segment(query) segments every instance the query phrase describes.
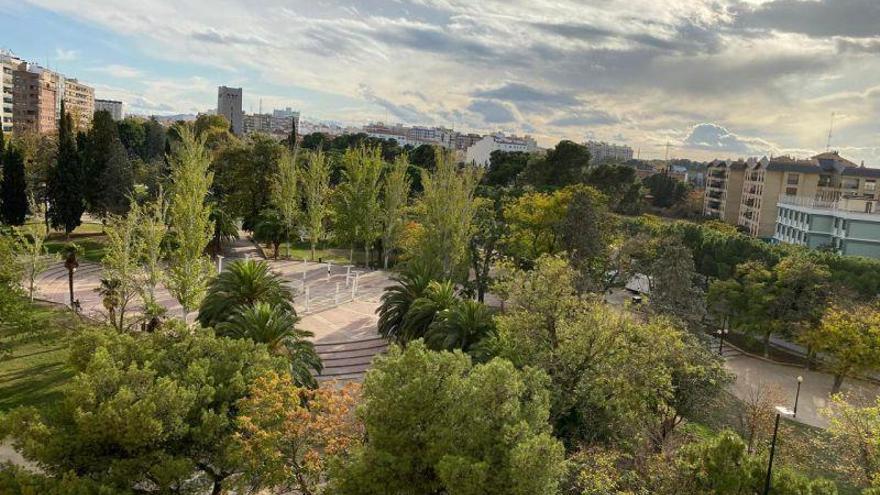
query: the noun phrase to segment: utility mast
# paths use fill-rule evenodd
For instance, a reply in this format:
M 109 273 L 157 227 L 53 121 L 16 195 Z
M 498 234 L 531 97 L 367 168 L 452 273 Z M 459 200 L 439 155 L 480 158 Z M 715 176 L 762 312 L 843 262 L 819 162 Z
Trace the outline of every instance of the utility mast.
M 833 133 L 833 126 L 835 114 L 835 112 L 832 112 L 831 114 L 829 130 L 827 138 L 826 147 L 826 151 L 829 151 Z

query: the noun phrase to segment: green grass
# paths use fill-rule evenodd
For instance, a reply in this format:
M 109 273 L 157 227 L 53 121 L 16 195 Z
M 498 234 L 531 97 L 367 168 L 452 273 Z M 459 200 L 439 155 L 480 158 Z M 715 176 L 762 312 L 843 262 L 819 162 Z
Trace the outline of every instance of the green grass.
M 74 230 L 68 238 L 62 233 L 54 232 L 50 234 L 46 244 L 47 250 L 51 253 L 63 254 L 68 244 L 73 243 L 80 247 L 83 250 L 79 257 L 84 260 L 95 262 L 100 262 L 105 254 L 107 238 L 103 231 L 101 224 L 89 223 L 84 223 Z
M 349 264 L 349 250 L 337 248 L 315 249 L 315 260 L 330 261 L 337 264 Z M 293 260 L 301 260 L 304 258 L 311 260 L 311 252 L 308 243 L 292 243 L 290 246 L 290 255 Z M 354 251 L 354 263 L 358 265 L 363 265 L 364 256 L 363 249 Z M 282 243 L 279 249 L 279 259 L 287 258 L 287 243 Z M 272 247 L 263 245 L 264 251 L 268 257 L 272 257 L 273 253 Z
M 65 311 L 43 306 L 34 306 L 37 333 L 30 335 L 15 336 L 5 343 L 11 348 L 9 353 L 0 357 L 0 412 L 5 412 L 19 406 L 42 406 L 58 400 L 61 396 L 61 388 L 73 377 L 73 371 L 67 364 L 69 352 L 68 340 L 72 330 L 71 315 Z

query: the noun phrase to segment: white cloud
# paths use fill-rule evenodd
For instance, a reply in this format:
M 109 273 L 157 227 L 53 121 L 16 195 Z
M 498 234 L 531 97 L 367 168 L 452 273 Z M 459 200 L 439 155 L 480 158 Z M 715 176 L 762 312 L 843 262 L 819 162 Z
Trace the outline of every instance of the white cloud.
M 78 51 L 71 49 L 67 50 L 62 48 L 55 48 L 55 60 L 60 62 L 63 61 L 75 61 L 78 57 Z
M 143 77 L 143 72 L 136 68 L 124 65 L 114 64 L 100 67 L 93 67 L 87 70 L 94 72 L 102 73 L 117 78 L 128 79 L 139 78 Z
M 874 17 L 861 19 L 850 29 L 836 16 L 834 26 L 816 24 L 832 1 L 657 0 L 450 0 L 403 2 L 396 0 L 314 2 L 310 0 L 251 2 L 231 0 L 219 7 L 212 0 L 135 2 L 122 6 L 110 0 L 27 0 L 32 3 L 134 39 L 150 57 L 223 70 L 223 80 L 147 82 L 143 89 L 145 101 L 189 108 L 213 100 L 217 83 L 232 80 L 245 87 L 265 82 L 275 89 L 293 86 L 328 96 L 320 102 L 304 101 L 325 118 L 351 121 L 392 117 L 401 121 L 446 124 L 454 121 L 458 127 L 491 130 L 496 124 L 522 131 L 534 129 L 544 145 L 562 137 L 580 139 L 585 135 L 624 136 L 647 157 L 662 156 L 667 139 L 682 145 L 676 150 L 686 154 L 737 153 L 769 147 L 781 149 L 812 149 L 822 147 L 829 113 L 837 108 L 829 95 L 863 95 L 880 76 L 880 61 L 865 54 L 880 45 Z M 880 132 L 877 103 L 861 104 L 848 99 L 838 139 L 855 150 L 872 149 Z M 101 68 L 116 78 L 142 79 L 136 52 L 125 65 Z M 876 3 L 872 0 L 840 0 L 849 11 Z

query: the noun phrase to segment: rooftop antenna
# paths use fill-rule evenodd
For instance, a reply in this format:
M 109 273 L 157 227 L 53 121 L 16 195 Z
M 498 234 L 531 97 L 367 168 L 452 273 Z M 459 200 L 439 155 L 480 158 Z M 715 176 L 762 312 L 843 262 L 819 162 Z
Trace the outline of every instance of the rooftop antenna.
M 263 115 L 262 114 L 262 98 L 260 98 L 259 101 L 259 114 Z
M 636 159 L 639 160 L 640 160 L 640 147 L 638 147 L 637 150 Z
M 832 112 L 831 114 L 829 130 L 826 145 L 826 151 L 829 151 L 833 133 L 833 126 L 835 114 L 835 112 Z

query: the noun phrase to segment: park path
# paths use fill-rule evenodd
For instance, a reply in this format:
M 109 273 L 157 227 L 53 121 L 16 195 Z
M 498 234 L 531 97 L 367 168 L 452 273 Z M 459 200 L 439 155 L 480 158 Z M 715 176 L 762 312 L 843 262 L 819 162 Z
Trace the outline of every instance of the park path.
M 384 288 L 390 284 L 387 272 L 345 265 L 287 260 L 267 260 L 272 270 L 279 274 L 295 290 L 294 306 L 301 320 L 298 326 L 314 333 L 313 341 L 325 367 L 318 379 L 361 380 L 374 356 L 387 350 L 387 343 L 377 332 L 377 318 L 375 312 Z M 100 264 L 83 261 L 75 273 L 74 284 L 74 298 L 80 302 L 83 314 L 96 319 L 106 319 L 106 314 L 101 297 L 95 289 L 99 287 L 102 272 Z M 36 283 L 38 298 L 60 304 L 69 305 L 68 274 L 62 263 L 57 263 L 41 274 Z M 241 237 L 224 246 L 223 268 L 233 259 L 250 258 L 263 258 L 259 250 L 248 238 Z M 183 309 L 164 287 L 160 287 L 156 295 L 171 317 L 180 317 Z M 141 310 L 139 302 L 129 309 L 133 314 Z M 194 321 L 194 312 L 189 315 L 189 320 Z

